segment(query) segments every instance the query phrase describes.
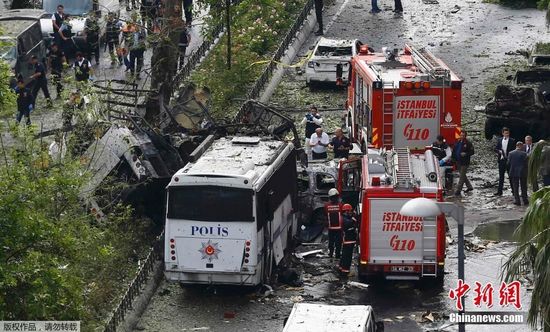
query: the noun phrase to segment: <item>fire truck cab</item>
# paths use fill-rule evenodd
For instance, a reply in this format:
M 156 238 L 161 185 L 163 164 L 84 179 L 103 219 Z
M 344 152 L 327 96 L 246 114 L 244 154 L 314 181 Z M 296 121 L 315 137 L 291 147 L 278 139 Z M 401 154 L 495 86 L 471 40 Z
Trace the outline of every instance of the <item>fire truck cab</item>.
M 341 162 L 339 170 L 339 189 L 345 202 L 354 205 L 360 218 L 360 238 L 358 266 L 359 278 L 369 282 L 375 277 L 383 277 L 390 280 L 418 280 L 422 278 L 435 278 L 441 283 L 443 279 L 445 252 L 445 223 L 444 214 L 434 218 L 419 218 L 400 215 L 400 208 L 411 198 L 423 197 L 439 201 L 443 201 L 441 180 L 437 160 L 430 149 L 420 153 L 412 154 L 408 148 L 397 148 L 390 150 L 381 149 L 380 153 L 370 152 L 362 157 Z
M 435 141 L 437 135 L 442 134 L 448 143 L 452 144 L 459 138 L 461 122 L 461 92 L 462 80 L 447 67 L 444 63 L 425 48 L 418 49 L 407 44 L 401 52 L 397 49 L 390 51 L 385 48 L 379 53 L 369 51 L 368 45 L 362 45 L 359 54 L 352 58 L 346 107 L 346 125 L 354 142 L 360 144 L 363 150 L 368 146 L 377 148 L 406 147 L 423 149 Z

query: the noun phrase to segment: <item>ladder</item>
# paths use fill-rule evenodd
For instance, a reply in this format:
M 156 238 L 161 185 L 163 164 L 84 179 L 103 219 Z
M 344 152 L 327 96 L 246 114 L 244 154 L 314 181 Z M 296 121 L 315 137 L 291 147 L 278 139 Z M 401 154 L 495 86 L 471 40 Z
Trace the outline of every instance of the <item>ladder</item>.
M 393 175 L 394 179 L 394 188 L 410 189 L 414 186 L 413 180 L 413 176 L 411 168 L 410 151 L 408 147 L 406 148 L 395 148 L 394 151 Z
M 423 260 L 421 272 L 423 276 L 437 277 L 437 254 L 436 250 L 437 246 L 437 223 L 436 218 L 424 218 L 423 222 L 422 243 L 422 254 Z M 425 269 L 426 266 L 433 266 L 433 272 L 427 272 Z
M 412 46 L 409 46 L 413 60 L 414 64 L 418 67 L 424 72 L 436 79 L 444 79 L 450 76 L 450 69 L 444 68 L 430 51 L 423 47 L 423 48 L 418 49 Z
M 394 100 L 396 89 L 393 81 L 391 82 L 384 82 L 383 87 L 383 110 L 382 115 L 383 119 L 382 132 L 382 146 L 387 147 L 393 146 L 393 126 Z

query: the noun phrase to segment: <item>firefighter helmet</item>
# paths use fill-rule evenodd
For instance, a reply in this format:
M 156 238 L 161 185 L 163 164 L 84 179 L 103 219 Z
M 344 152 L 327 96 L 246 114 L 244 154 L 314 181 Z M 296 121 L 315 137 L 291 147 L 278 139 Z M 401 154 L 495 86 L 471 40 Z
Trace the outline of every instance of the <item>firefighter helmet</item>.
M 339 193 L 337 189 L 335 188 L 331 188 L 333 189 L 330 189 L 328 193 L 329 197 L 335 196 L 339 195 Z
M 342 211 L 344 212 L 348 211 L 352 211 L 353 209 L 351 205 L 349 204 L 344 204 L 342 207 Z

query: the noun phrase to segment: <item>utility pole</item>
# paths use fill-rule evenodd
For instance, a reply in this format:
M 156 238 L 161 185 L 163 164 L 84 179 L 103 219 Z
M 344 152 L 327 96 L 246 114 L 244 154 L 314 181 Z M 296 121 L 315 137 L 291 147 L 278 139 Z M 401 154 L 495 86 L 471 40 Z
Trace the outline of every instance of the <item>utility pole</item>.
M 226 0 L 226 18 L 227 48 L 227 69 L 230 70 L 231 68 L 231 33 L 230 20 L 231 22 L 230 14 L 230 10 L 231 0 Z

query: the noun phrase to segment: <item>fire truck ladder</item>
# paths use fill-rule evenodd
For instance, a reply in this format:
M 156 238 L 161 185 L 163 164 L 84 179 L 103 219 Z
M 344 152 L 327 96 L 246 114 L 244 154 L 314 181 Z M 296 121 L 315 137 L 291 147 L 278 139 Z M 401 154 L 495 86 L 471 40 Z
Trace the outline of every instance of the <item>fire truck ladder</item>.
M 422 252 L 423 260 L 421 274 L 422 272 L 422 276 L 437 277 L 437 262 L 436 258 L 437 236 L 437 223 L 436 218 L 424 218 L 423 222 L 422 241 Z M 428 266 L 432 267 L 432 271 L 428 272 L 424 268 Z
M 395 148 L 394 161 L 394 172 L 393 176 L 395 180 L 394 185 L 395 188 L 410 189 L 413 187 L 413 177 L 411 169 L 410 153 L 409 148 Z
M 383 146 L 393 146 L 393 107 L 396 90 L 395 86 L 393 81 L 391 82 L 384 82 L 383 87 L 383 111 L 382 140 Z
M 431 76 L 436 79 L 443 79 L 447 78 L 450 74 L 450 70 L 441 66 L 441 65 L 430 51 L 425 48 L 416 49 L 415 47 L 409 46 L 412 56 L 415 65 L 420 68 L 423 72 L 427 73 Z

